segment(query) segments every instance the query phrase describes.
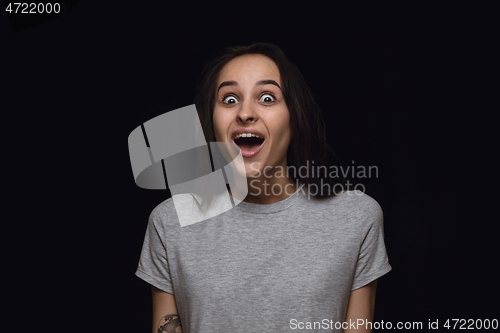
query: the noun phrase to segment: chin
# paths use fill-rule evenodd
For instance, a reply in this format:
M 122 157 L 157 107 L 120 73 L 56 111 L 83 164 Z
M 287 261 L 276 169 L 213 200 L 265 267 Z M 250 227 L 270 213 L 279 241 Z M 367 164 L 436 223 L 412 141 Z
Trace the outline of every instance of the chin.
M 250 180 L 259 178 L 260 174 L 260 173 L 252 171 L 253 172 L 247 172 L 246 175 L 247 179 Z
M 261 176 L 263 171 L 262 168 L 262 163 L 255 161 L 253 162 L 245 161 L 246 176 L 250 178 L 256 178 Z

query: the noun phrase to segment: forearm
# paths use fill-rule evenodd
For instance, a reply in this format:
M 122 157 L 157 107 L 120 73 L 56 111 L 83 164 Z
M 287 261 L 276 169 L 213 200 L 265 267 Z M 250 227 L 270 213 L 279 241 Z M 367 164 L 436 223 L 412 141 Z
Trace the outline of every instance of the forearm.
M 160 319 L 156 328 L 156 331 L 154 327 L 153 329 L 153 333 L 182 333 L 182 329 L 180 321 L 179 316 L 178 314 L 167 314 Z
M 178 312 L 174 295 L 164 292 L 152 286 L 153 314 L 153 333 L 182 333 L 182 328 L 180 318 Z
M 375 296 L 377 283 L 377 279 L 367 285 L 351 292 L 346 316 L 345 320 L 347 328 L 342 331 L 345 333 L 371 333 L 372 331 L 371 325 L 366 323 L 371 323 L 373 319 L 375 303 Z

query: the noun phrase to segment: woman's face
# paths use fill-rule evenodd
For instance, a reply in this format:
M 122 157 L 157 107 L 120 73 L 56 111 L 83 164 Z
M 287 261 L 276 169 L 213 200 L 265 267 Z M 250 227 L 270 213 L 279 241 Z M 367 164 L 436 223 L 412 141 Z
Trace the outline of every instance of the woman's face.
M 272 60 L 262 55 L 243 55 L 232 60 L 221 70 L 217 84 L 216 99 L 213 118 L 215 136 L 217 141 L 230 142 L 237 144 L 242 153 L 247 177 L 262 175 L 263 171 L 266 166 L 266 175 L 270 175 L 270 167 L 280 166 L 286 171 L 286 156 L 291 137 L 289 121 L 289 113 L 281 89 L 282 84 L 279 69 Z M 259 138 L 247 137 L 251 134 L 258 135 Z M 247 135 L 239 137 L 243 132 Z

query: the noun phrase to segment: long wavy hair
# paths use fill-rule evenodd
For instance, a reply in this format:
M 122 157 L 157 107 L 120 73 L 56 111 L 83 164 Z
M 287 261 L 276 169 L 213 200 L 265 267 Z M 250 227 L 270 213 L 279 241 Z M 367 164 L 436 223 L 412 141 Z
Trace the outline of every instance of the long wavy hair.
M 325 125 L 322 113 L 298 68 L 289 60 L 281 49 L 271 43 L 255 43 L 248 46 L 241 46 L 227 47 L 214 56 L 204 68 L 197 83 L 194 101 L 207 142 L 215 142 L 213 119 L 217 86 L 220 72 L 227 63 L 237 57 L 249 54 L 259 54 L 268 57 L 275 63 L 279 70 L 282 83 L 282 91 L 290 116 L 291 141 L 287 151 L 287 167 L 293 166 L 295 170 L 303 170 L 307 168 L 307 177 L 301 177 L 299 172 L 289 174 L 293 181 L 308 185 L 315 184 L 319 187 L 323 184 L 329 184 L 332 189 L 337 184 L 345 185 L 345 178 L 340 178 L 321 177 L 310 168 L 321 166 L 329 167 L 333 165 L 340 166 L 340 162 L 327 142 Z M 325 193 L 321 192 L 315 196 L 322 197 L 336 194 L 329 191 Z

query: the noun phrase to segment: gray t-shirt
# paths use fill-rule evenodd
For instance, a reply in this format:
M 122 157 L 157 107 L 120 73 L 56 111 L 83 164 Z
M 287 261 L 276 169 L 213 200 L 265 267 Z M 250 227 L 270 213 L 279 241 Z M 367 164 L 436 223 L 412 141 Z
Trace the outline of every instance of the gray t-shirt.
M 184 333 L 223 332 L 291 332 L 309 328 L 323 332 L 342 332 L 340 326 L 345 318 L 350 292 L 373 281 L 391 270 L 384 243 L 383 214 L 379 204 L 368 195 L 352 191 L 344 192 L 333 197 L 320 199 L 310 196 L 301 188 L 285 200 L 269 205 L 252 204 L 243 202 L 222 214 L 201 222 L 181 227 L 171 198 L 158 205 L 151 213 L 136 275 L 161 290 L 175 295 L 180 318 Z

